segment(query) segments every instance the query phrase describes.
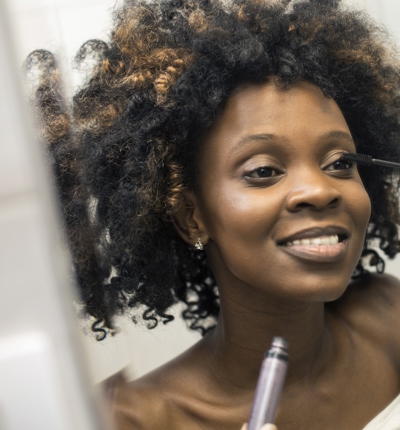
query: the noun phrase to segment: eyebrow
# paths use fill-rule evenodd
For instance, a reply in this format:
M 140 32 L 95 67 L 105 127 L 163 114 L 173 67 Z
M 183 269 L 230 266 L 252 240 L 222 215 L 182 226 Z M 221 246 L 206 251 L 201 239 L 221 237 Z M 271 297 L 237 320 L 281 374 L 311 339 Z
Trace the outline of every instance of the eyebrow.
M 352 137 L 348 132 L 340 131 L 333 131 L 329 132 L 320 136 L 320 140 L 326 140 L 335 139 L 342 140 L 346 140 L 351 143 L 354 144 L 354 141 Z
M 240 139 L 231 149 L 228 154 L 228 158 L 229 157 L 235 152 L 243 146 L 252 141 L 257 141 L 257 140 L 261 141 L 276 140 L 277 136 L 273 134 L 270 134 L 267 133 L 263 134 L 255 134 L 246 136 Z
M 287 139 L 280 138 L 276 135 L 267 133 L 261 134 L 255 134 L 246 136 L 241 139 L 233 146 L 229 152 L 228 157 L 230 156 L 239 149 L 247 144 L 252 141 L 276 141 L 278 138 L 280 141 L 284 141 Z M 342 131 L 338 130 L 336 131 L 331 131 L 321 135 L 318 138 L 318 140 L 323 141 L 335 139 L 340 140 L 345 140 L 354 145 L 354 141 L 349 133 Z

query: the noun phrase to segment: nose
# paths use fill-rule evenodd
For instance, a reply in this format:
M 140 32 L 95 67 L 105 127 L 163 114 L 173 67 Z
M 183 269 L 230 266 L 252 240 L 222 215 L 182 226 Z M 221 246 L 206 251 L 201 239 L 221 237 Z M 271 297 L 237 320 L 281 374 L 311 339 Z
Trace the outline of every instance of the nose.
M 342 194 L 334 182 L 334 178 L 330 177 L 320 170 L 318 171 L 313 171 L 305 168 L 303 172 L 298 172 L 293 178 L 290 185 L 290 190 L 287 196 L 286 203 L 287 209 L 292 212 L 299 211 L 306 208 L 313 210 L 320 211 L 329 208 L 334 208 L 340 205 L 342 198 Z

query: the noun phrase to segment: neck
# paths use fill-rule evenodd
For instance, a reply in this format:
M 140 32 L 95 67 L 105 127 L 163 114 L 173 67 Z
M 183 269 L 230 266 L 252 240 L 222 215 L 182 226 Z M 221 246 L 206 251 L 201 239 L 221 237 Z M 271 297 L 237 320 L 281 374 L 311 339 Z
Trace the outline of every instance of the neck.
M 221 290 L 221 311 L 217 327 L 208 338 L 211 351 L 210 363 L 214 372 L 224 383 L 237 388 L 253 390 L 256 383 L 265 352 L 269 349 L 273 336 L 282 336 L 289 341 L 289 366 L 286 381 L 286 385 L 294 384 L 301 380 L 303 384 L 308 379 L 312 379 L 320 369 L 327 358 L 331 349 L 332 344 L 329 332 L 326 328 L 326 317 L 323 303 L 314 303 L 294 302 L 274 297 L 268 297 L 261 291 L 246 291 L 246 297 L 234 297 L 232 290 L 225 296 Z

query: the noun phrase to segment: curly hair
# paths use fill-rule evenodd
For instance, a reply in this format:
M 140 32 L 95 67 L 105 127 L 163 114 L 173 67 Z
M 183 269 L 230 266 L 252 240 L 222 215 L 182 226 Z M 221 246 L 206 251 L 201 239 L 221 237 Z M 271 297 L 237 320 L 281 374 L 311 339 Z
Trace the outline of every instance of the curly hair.
M 34 97 L 43 122 L 42 132 L 52 157 L 52 165 L 58 181 L 58 191 L 77 278 L 86 312 L 96 320 L 92 327 L 101 339 L 112 326 L 112 316 L 135 309 L 151 328 L 174 319 L 167 311 L 177 301 L 187 305 L 182 315 L 190 327 L 204 333 L 214 326 L 219 310 L 218 290 L 204 252 L 196 252 L 177 235 L 173 223 L 185 190 L 196 189 L 198 177 L 198 152 L 205 135 L 235 88 L 244 83 L 261 83 L 273 79 L 283 88 L 302 80 L 313 83 L 338 104 L 347 122 L 359 152 L 400 162 L 400 92 L 400 70 L 393 53 L 388 47 L 388 35 L 363 13 L 347 9 L 337 0 L 313 0 L 294 2 L 287 0 L 163 0 L 153 3 L 128 0 L 115 14 L 115 23 L 109 43 L 91 40 L 84 44 L 77 55 L 78 63 L 88 64 L 90 71 L 87 81 L 75 95 L 70 106 L 63 102 L 54 58 L 47 51 L 35 51 L 27 60 L 28 69 L 40 64 L 41 80 Z M 357 266 L 356 273 L 365 275 L 364 265 L 375 265 L 379 273 L 383 271 L 383 260 L 368 246 L 377 245 L 390 258 L 400 250 L 397 226 L 399 222 L 398 181 L 388 169 L 381 167 L 360 168 L 360 174 L 372 203 L 372 212 L 361 263 Z

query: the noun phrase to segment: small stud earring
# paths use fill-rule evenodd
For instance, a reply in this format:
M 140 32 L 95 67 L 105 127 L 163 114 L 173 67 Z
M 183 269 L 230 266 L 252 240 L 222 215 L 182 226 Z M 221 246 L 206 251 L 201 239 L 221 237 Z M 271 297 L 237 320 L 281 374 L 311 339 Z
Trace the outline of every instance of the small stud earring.
M 201 241 L 201 238 L 199 237 L 195 245 L 194 245 L 197 251 L 198 250 L 203 250 L 204 248 L 204 246 Z

